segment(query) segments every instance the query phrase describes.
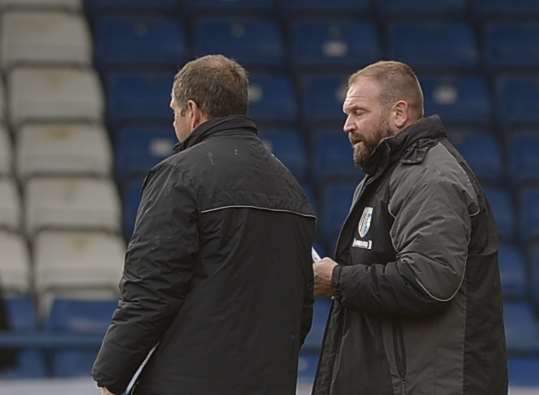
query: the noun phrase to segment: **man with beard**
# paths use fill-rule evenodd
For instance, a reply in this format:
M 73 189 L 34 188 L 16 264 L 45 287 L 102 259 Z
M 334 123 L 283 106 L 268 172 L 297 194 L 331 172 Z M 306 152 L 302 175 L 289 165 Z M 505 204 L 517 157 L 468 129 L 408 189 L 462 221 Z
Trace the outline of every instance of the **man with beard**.
M 354 194 L 352 205 L 337 242 L 334 260 L 326 257 L 313 265 L 315 276 L 315 295 L 334 297 L 312 395 L 340 395 L 363 394 L 390 395 L 404 394 L 499 395 L 507 393 L 506 359 L 499 271 L 497 261 L 497 235 L 489 206 L 474 173 L 447 138 L 444 127 L 437 116 L 423 117 L 423 92 L 411 67 L 399 62 L 383 61 L 365 67 L 350 77 L 343 110 L 347 116 L 344 131 L 353 147 L 354 161 L 367 173 Z

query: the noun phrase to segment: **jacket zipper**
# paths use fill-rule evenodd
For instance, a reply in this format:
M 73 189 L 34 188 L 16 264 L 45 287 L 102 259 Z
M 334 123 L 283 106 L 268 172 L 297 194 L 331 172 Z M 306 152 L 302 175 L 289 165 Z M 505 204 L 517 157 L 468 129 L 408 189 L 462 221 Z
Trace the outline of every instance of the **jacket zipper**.
M 397 321 L 393 321 L 393 339 L 395 358 L 398 373 L 401 380 L 401 394 L 404 395 L 406 394 L 406 373 L 407 369 L 406 360 L 406 355 L 402 330 L 401 324 Z

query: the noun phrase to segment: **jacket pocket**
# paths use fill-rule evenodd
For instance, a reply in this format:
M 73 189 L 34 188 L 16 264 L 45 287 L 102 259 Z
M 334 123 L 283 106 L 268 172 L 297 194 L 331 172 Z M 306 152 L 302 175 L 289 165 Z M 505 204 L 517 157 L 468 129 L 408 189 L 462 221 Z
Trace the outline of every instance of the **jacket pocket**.
M 392 329 L 393 331 L 393 340 L 395 360 L 398 373 L 400 377 L 401 381 L 401 394 L 406 394 L 406 376 L 407 370 L 406 357 L 406 353 L 401 323 L 397 321 L 393 321 Z

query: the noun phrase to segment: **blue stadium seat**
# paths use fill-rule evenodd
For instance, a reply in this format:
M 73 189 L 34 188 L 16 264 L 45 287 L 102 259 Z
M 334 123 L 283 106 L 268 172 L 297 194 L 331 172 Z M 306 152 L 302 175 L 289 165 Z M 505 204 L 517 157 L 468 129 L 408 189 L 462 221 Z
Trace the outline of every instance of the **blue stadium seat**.
M 304 350 L 300 352 L 298 363 L 298 383 L 303 384 L 309 385 L 313 383 L 317 368 L 319 359 L 319 353 L 315 351 L 308 351 Z
M 349 211 L 355 189 L 357 185 L 355 182 L 334 182 L 325 184 L 322 191 L 321 200 L 321 211 L 319 228 L 324 239 L 327 245 L 334 246 L 339 232 Z
M 495 69 L 517 67 L 539 67 L 539 49 L 536 44 L 539 40 L 539 23 L 534 24 L 519 22 L 498 22 L 488 24 L 485 29 L 486 57 L 486 61 L 488 66 Z
M 350 68 L 354 68 L 374 62 L 381 57 L 377 33 L 374 24 L 343 19 L 337 20 L 301 19 L 291 23 L 289 31 L 291 38 L 291 58 L 293 65 L 299 68 L 338 66 L 342 66 Z
M 293 85 L 288 76 L 283 74 L 251 74 L 249 78 L 250 79 L 249 92 L 249 106 L 248 115 L 258 123 L 269 123 L 273 122 L 280 123 L 291 123 L 296 121 L 298 113 L 298 107 Z
M 511 177 L 521 182 L 530 181 L 539 181 L 539 131 L 522 131 L 512 134 L 508 134 L 510 143 L 509 146 L 509 153 L 511 169 Z
M 270 67 L 281 66 L 284 60 L 284 53 L 280 28 L 273 20 L 261 18 L 221 17 L 205 17 L 197 20 L 194 29 L 194 41 L 195 55 L 200 56 L 208 54 L 221 53 L 236 60 L 244 66 L 265 66 Z
M 474 35 L 470 26 L 464 23 L 456 22 L 406 22 L 390 24 L 389 29 L 389 58 L 399 60 L 419 68 L 456 68 L 469 69 L 477 66 L 478 56 Z
M 521 251 L 517 246 L 503 243 L 499 248 L 498 263 L 499 261 L 502 288 L 504 297 L 509 297 L 521 299 L 525 297 L 527 288 L 526 284 L 527 278 L 525 261 Z
M 147 16 L 117 16 L 107 15 L 97 18 L 95 26 L 95 62 L 98 67 L 104 67 L 118 65 L 168 65 L 177 67 L 183 63 L 187 56 L 183 27 L 177 20 L 169 17 Z
M 182 6 L 190 12 L 199 13 L 217 13 L 221 15 L 230 12 L 236 14 L 239 12 L 271 12 L 274 6 L 274 0 L 198 0 L 182 0 Z
M 356 14 L 363 14 L 368 12 L 370 7 L 370 0 L 335 0 L 331 1 L 323 0 L 288 0 L 286 1 L 282 1 L 281 6 L 283 8 L 285 15 L 292 13 L 301 15 L 310 14 L 314 14 L 324 16 L 331 14 L 347 15 Z
M 353 149 L 346 135 L 341 130 L 327 129 L 314 131 L 313 148 L 313 174 L 315 181 L 321 183 L 326 181 L 327 179 L 343 177 L 358 179 L 361 178 L 362 172 L 353 162 Z
M 311 124 L 318 125 L 322 122 L 332 122 L 330 123 L 340 122 L 340 126 L 344 126 L 345 116 L 342 110 L 343 101 L 346 95 L 346 88 L 347 78 L 345 75 L 333 74 L 309 74 L 301 76 L 300 82 L 302 101 L 302 115 L 303 121 L 307 124 Z
M 115 1 L 107 0 L 85 0 L 85 5 L 86 9 L 89 14 L 98 14 L 110 12 L 133 13 L 146 13 L 150 12 L 171 13 L 176 13 L 178 10 L 178 0 L 113 0 Z
M 171 93 L 173 77 L 170 73 L 156 72 L 109 72 L 106 76 L 107 98 L 107 114 L 110 121 L 115 124 L 120 122 L 139 121 L 168 121 L 171 125 L 173 121 L 173 113 L 169 106 L 171 98 Z
M 503 176 L 504 172 L 501 147 L 494 135 L 488 132 L 482 131 L 476 131 L 472 132 L 465 132 L 460 134 L 454 133 L 450 134 L 454 143 L 458 150 L 474 171 L 477 176 L 483 180 L 492 181 L 500 181 Z
M 531 244 L 529 248 L 529 257 L 531 276 L 531 291 L 532 297 L 537 306 L 539 303 L 539 242 Z
M 539 238 L 539 187 L 529 187 L 521 189 L 520 193 L 520 230 L 522 238 L 527 241 L 534 239 Z
M 45 330 L 50 333 L 63 334 L 86 334 L 103 335 L 111 320 L 113 312 L 117 305 L 117 300 L 90 300 L 78 299 L 56 298 L 53 302 L 49 315 L 45 324 Z M 51 353 L 53 375 L 62 377 L 87 376 L 89 372 L 97 354 L 97 350 L 56 350 Z
M 523 302 L 514 302 L 512 303 L 504 303 L 504 318 L 505 328 L 508 350 L 511 352 L 539 352 L 539 326 L 535 318 L 531 305 Z
M 530 14 L 539 13 L 539 3 L 535 0 L 519 0 L 515 1 L 501 0 L 475 0 L 472 4 L 479 15 L 484 16 L 519 16 L 529 16 Z
M 494 215 L 498 232 L 502 239 L 508 239 L 506 240 L 514 239 L 515 235 L 514 231 L 515 227 L 515 220 L 514 207 L 511 196 L 507 190 L 489 187 L 484 189 L 486 195 Z
M 461 15 L 465 13 L 467 4 L 466 5 L 466 0 L 440 0 L 436 1 L 424 0 L 408 0 L 404 2 L 401 0 L 383 0 L 378 2 L 383 12 L 390 16 L 416 16 L 421 15 L 444 16 Z
M 304 342 L 303 349 L 311 351 L 315 350 L 320 350 L 329 314 L 331 304 L 329 299 L 321 298 L 320 299 L 316 299 L 313 308 L 313 317 L 312 326 L 310 331 Z
M 539 358 L 536 356 L 531 355 L 527 356 L 511 356 L 508 360 L 508 370 L 509 382 L 512 387 L 522 387 L 529 388 L 532 392 L 534 388 L 539 387 L 539 375 L 537 374 L 539 371 Z M 517 393 L 516 389 L 513 393 Z
M 116 174 L 120 180 L 147 173 L 151 167 L 173 153 L 174 145 L 178 142 L 172 127 L 160 128 L 124 127 L 116 131 L 115 136 L 115 148 Z
M 491 118 L 491 107 L 490 96 L 486 79 L 480 77 L 470 76 L 463 77 L 426 77 L 421 79 L 421 83 L 424 95 L 425 103 L 425 109 L 427 114 L 439 114 L 442 120 L 447 123 L 478 123 L 485 124 L 489 122 Z
M 133 178 L 124 186 L 122 194 L 123 212 L 123 227 L 124 235 L 128 240 L 131 236 L 134 228 L 138 207 L 140 202 L 142 186 L 144 179 L 142 178 Z
M 502 76 L 497 79 L 496 84 L 497 108 L 497 113 L 501 122 L 505 124 L 539 124 L 539 100 L 536 99 L 539 97 L 539 77 L 509 76 Z
M 14 295 L 6 297 L 6 306 L 9 318 L 9 324 L 11 329 L 18 332 L 25 331 L 33 331 L 37 329 L 37 322 L 36 313 L 33 301 L 31 295 L 24 295 L 16 296 Z
M 261 135 L 262 139 L 265 141 L 269 148 L 275 155 L 296 177 L 300 181 L 304 181 L 307 177 L 307 168 L 308 164 L 306 156 L 305 145 L 302 137 L 299 132 L 292 130 L 267 129 Z

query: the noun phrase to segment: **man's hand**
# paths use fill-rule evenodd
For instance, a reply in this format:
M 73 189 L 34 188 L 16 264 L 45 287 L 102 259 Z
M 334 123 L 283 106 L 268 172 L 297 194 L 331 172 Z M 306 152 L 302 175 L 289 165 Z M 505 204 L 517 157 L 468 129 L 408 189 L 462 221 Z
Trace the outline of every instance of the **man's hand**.
M 101 390 L 100 394 L 103 395 L 115 395 L 106 388 L 104 387 L 100 387 L 100 392 Z
M 314 296 L 324 296 L 329 297 L 334 296 L 335 292 L 331 282 L 332 274 L 334 267 L 337 266 L 337 263 L 331 259 L 326 257 L 319 261 L 313 263 L 314 279 Z

